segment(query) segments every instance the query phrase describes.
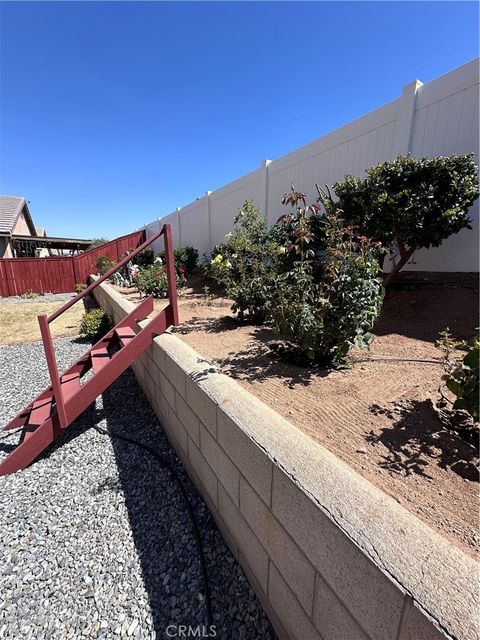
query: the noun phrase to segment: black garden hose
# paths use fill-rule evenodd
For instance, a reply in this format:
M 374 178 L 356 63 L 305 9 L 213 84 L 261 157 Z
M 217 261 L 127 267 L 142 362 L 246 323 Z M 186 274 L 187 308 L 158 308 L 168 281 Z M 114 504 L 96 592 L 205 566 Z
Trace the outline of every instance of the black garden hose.
M 211 601 L 211 597 L 205 558 L 199 528 L 196 521 L 194 513 L 185 488 L 177 473 L 170 463 L 153 449 L 151 447 L 129 437 L 113 433 L 106 430 L 94 424 L 94 427 L 100 434 L 109 436 L 137 446 L 153 456 L 156 460 L 170 475 L 175 482 L 185 503 L 191 524 L 198 552 L 203 582 L 208 626 L 213 626 L 213 619 Z M 23 426 L 11 431 L 0 439 L 4 440 L 23 430 Z
M 203 550 L 200 532 L 187 492 L 182 482 L 177 473 L 171 464 L 151 447 L 129 437 L 108 431 L 94 424 L 94 428 L 100 433 L 123 441 L 136 446 L 142 449 L 154 457 L 157 462 L 169 473 L 170 477 L 174 480 L 186 506 L 197 547 L 201 570 L 204 588 L 205 602 L 208 627 L 213 626 L 213 620 L 210 589 L 204 551 Z

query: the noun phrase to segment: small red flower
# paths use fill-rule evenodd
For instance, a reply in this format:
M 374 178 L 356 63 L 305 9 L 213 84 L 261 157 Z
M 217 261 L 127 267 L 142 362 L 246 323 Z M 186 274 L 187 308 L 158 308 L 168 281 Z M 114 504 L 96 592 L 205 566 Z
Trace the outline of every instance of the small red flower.
M 178 271 L 183 274 L 184 272 L 185 274 L 185 269 L 183 268 L 179 268 Z

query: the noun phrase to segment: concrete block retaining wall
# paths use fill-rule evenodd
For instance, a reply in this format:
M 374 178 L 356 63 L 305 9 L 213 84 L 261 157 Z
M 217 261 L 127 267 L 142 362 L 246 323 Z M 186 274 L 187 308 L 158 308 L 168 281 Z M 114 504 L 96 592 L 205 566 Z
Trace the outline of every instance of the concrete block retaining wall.
M 207 503 L 232 552 L 239 561 L 259 597 L 280 638 L 291 640 L 437 640 L 444 638 L 471 640 L 478 638 L 477 563 L 272 410 L 230 378 L 222 374 L 176 336 L 168 332 L 154 339 L 151 348 L 131 367 L 190 476 Z M 118 323 L 134 306 L 104 283 L 95 290 L 97 301 Z

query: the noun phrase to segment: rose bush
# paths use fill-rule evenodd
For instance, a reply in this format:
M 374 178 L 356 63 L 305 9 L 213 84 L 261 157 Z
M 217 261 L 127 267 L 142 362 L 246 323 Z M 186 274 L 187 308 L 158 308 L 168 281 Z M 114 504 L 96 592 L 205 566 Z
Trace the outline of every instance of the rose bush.
M 246 201 L 234 221 L 234 231 L 226 235 L 224 243 L 217 244 L 212 253 L 212 257 L 207 273 L 225 288 L 226 295 L 233 300 L 232 310 L 241 320 L 246 319 L 258 324 L 265 320 L 266 306 L 270 282 L 278 271 L 284 249 L 270 236 L 265 220 L 257 206 L 251 201 Z
M 270 283 L 266 306 L 267 315 L 278 336 L 301 351 L 307 361 L 323 364 L 344 364 L 351 346 L 366 347 L 374 337 L 371 332 L 380 311 L 383 294 L 379 260 L 380 246 L 359 233 L 354 227 L 345 227 L 341 218 L 334 212 L 330 211 L 321 216 L 318 207 L 306 206 L 306 195 L 294 191 L 284 197 L 284 203 L 293 204 L 296 208 L 294 213 L 280 218 L 274 231 L 276 237 L 284 236 L 286 244 L 286 258 L 281 272 Z
M 133 282 L 137 289 L 145 295 L 152 295 L 157 298 L 165 298 L 168 294 L 168 280 L 165 266 L 164 266 L 160 257 L 156 257 L 152 265 L 145 268 L 137 268 L 136 274 L 133 278 Z M 184 268 L 181 268 L 176 271 L 176 281 L 177 289 L 181 289 L 185 287 L 187 281 Z

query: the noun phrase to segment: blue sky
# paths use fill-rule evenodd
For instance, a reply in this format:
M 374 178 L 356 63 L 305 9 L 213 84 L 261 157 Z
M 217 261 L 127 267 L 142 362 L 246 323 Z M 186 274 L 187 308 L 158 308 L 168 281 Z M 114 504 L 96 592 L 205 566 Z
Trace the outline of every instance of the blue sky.
M 475 2 L 272 2 L 260 3 L 212 2 L 103 2 L 1 2 L 0 187 L 1 193 L 27 196 L 35 223 L 46 227 L 49 234 L 78 237 L 117 236 L 132 230 L 258 167 L 264 158 L 276 158 L 399 96 L 403 86 L 416 78 L 426 82 L 478 56 L 478 8 Z

